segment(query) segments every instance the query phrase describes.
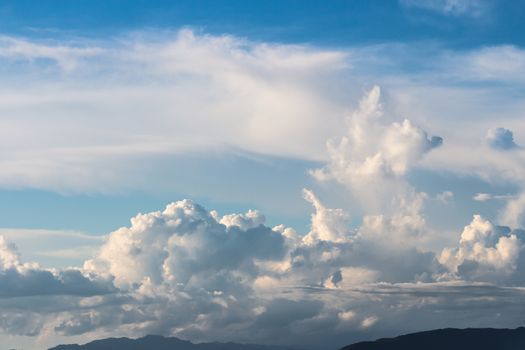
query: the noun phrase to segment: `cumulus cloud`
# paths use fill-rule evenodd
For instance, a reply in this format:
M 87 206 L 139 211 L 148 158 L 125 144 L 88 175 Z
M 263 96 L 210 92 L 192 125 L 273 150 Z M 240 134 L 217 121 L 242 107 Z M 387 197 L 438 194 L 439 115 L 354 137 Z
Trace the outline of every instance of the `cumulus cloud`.
M 348 215 L 341 209 L 329 209 L 310 191 L 305 190 L 304 195 L 314 208 L 310 232 L 303 236 L 297 234 L 293 229 L 279 226 L 272 229 L 264 225 L 264 216 L 257 211 L 220 216 L 217 212 L 208 210 L 189 200 L 172 203 L 162 211 L 140 214 L 132 218 L 130 227 L 123 227 L 111 233 L 97 255 L 85 263 L 82 273 L 113 281 L 122 297 L 83 298 L 81 309 L 66 309 L 56 313 L 51 322 L 53 332 L 66 335 L 100 332 L 111 329 L 124 332 L 173 334 L 202 340 L 263 339 L 280 336 L 291 341 L 297 341 L 297 335 L 318 323 L 330 323 L 334 325 L 343 322 L 357 331 L 374 328 L 378 316 L 359 310 L 344 313 L 321 295 L 302 293 L 308 290 L 345 292 L 362 285 L 379 281 L 413 281 L 420 280 L 435 269 L 433 257 L 412 248 L 392 247 L 385 241 L 387 233 L 380 240 L 363 229 L 351 229 Z
M 380 87 L 371 88 L 350 116 L 342 137 L 329 141 L 325 160 L 322 143 L 340 129 L 337 116 L 343 108 L 325 94 L 322 82 L 345 70 L 348 57 L 346 52 L 321 50 L 305 46 L 260 44 L 229 36 L 208 36 L 186 30 L 154 40 L 132 37 L 113 47 L 106 45 L 95 50 L 5 39 L 0 49 L 2 60 L 21 64 L 44 61 L 64 74 L 54 89 L 24 89 L 0 99 L 0 112 L 7 114 L 14 110 L 23 124 L 12 123 L 1 139 L 6 150 L 0 183 L 45 187 L 52 183 L 59 188 L 100 188 L 100 176 L 120 185 L 122 169 L 112 161 L 174 152 L 217 149 L 225 143 L 243 151 L 320 160 L 326 165 L 311 172 L 317 180 L 339 183 L 363 210 L 364 216 L 325 204 L 313 190 L 304 190 L 303 197 L 314 207 L 309 232 L 300 232 L 284 225 L 267 227 L 265 216 L 257 210 L 222 216 L 187 199 L 173 203 L 163 210 L 135 216 L 129 226 L 114 231 L 82 268 L 58 270 L 22 263 L 15 248 L 0 239 L 0 327 L 6 333 L 98 337 L 118 333 L 124 335 L 159 333 L 203 340 L 265 341 L 275 339 L 292 344 L 313 344 L 316 338 L 343 345 L 354 339 L 399 329 L 399 323 L 414 330 L 455 325 L 517 325 L 523 318 L 523 290 L 505 285 L 519 282 L 525 268 L 522 250 L 523 232 L 498 226 L 478 215 L 463 231 L 457 245 L 431 252 L 421 247 L 433 232 L 428 226 L 423 206 L 429 196 L 410 183 L 410 174 L 421 166 L 431 170 L 473 174 L 487 180 L 486 172 L 514 180 L 524 179 L 521 152 L 501 152 L 486 147 L 486 153 L 473 146 L 467 131 L 461 134 L 461 142 L 434 152 L 444 141 L 424 130 L 426 114 L 414 121 L 421 109 L 410 107 L 410 120 L 391 118 L 382 104 Z M 520 228 L 524 206 L 520 196 L 510 199 L 501 223 Z M 110 102 L 102 75 L 115 71 Z M 32 135 L 33 130 L 44 130 L 42 122 L 64 128 Z M 454 196 L 448 190 L 435 197 L 445 203 Z M 22 150 L 13 146 L 22 135 L 28 141 Z M 495 319 L 490 307 L 504 313 L 503 321 Z M 105 117 L 108 132 L 100 131 L 98 120 Z M 477 200 L 495 198 L 499 195 L 478 194 Z M 159 85 L 142 85 L 152 77 Z M 79 76 L 92 76 L 77 86 Z M 33 116 L 35 105 L 44 118 Z M 509 142 L 508 133 L 495 137 Z M 74 115 L 75 122 L 70 124 L 65 116 Z M 123 74 L 139 70 L 143 76 Z M 28 121 L 36 126 L 30 130 L 24 127 Z M 98 106 L 95 110 L 78 106 Z
M 476 214 L 471 223 L 464 228 L 457 248 L 447 248 L 443 250 L 439 258 L 440 263 L 448 267 L 452 273 L 462 278 L 479 280 L 487 278 L 490 280 L 498 279 L 509 276 L 516 272 L 518 259 L 523 248 L 523 242 L 518 236 L 507 227 L 501 226 L 496 226 L 486 219 Z
M 138 215 L 132 219 L 130 228 L 122 228 L 110 234 L 107 241 L 103 246 L 97 258 L 87 261 L 85 266 L 87 270 L 104 271 L 115 277 L 116 285 L 125 288 L 148 281 L 156 285 L 165 283 L 171 286 L 183 286 L 204 283 L 213 276 L 217 277 L 224 272 L 225 283 L 229 278 L 234 279 L 229 271 L 234 271 L 240 278 L 252 278 L 257 275 L 255 260 L 272 261 L 281 260 L 285 252 L 285 239 L 281 234 L 263 226 L 264 217 L 253 211 L 243 215 L 228 215 L 219 220 L 203 208 L 189 200 L 169 204 L 164 211 Z
M 52 320 L 56 315 L 76 308 L 76 304 L 71 302 L 71 298 L 75 299 L 107 296 L 118 292 L 111 280 L 97 275 L 90 274 L 80 269 L 45 269 L 34 263 L 23 263 L 15 245 L 8 242 L 4 237 L 0 236 L 0 304 L 2 311 L 0 311 L 0 331 L 12 335 L 35 336 L 41 335 L 47 322 Z
M 84 296 L 101 295 L 115 292 L 117 290 L 113 286 L 112 281 L 99 278 L 99 276 L 92 276 L 73 269 L 56 271 L 43 269 L 34 263 L 22 263 L 15 246 L 0 235 L 0 298 L 17 297 L 52 295 L 71 295 Z
M 438 310 L 446 311 L 424 322 L 424 326 L 443 326 L 457 317 L 456 311 L 480 310 L 479 298 L 508 298 L 503 311 L 512 314 L 511 304 L 523 297 L 519 292 L 487 284 L 481 285 L 476 281 L 518 281 L 516 275 L 524 266 L 521 232 L 497 226 L 478 216 L 463 230 L 458 247 L 445 249 L 439 256 L 419 249 L 411 239 L 423 230 L 424 222 L 414 222 L 413 216 L 367 216 L 359 227 L 352 227 L 350 217 L 345 210 L 328 208 L 311 190 L 304 190 L 304 197 L 313 207 L 310 232 L 303 235 L 286 226 L 266 227 L 263 213 L 253 210 L 243 214 L 220 215 L 217 211 L 210 211 L 190 200 L 183 200 L 169 204 L 164 210 L 140 214 L 131 219 L 130 226 L 120 228 L 111 233 L 93 258 L 86 261 L 82 269 L 50 271 L 22 263 L 15 247 L 0 239 L 1 286 L 0 291 L 0 329 L 10 334 L 75 336 L 93 338 L 114 334 L 131 335 L 155 333 L 206 341 L 210 340 L 264 342 L 277 338 L 281 344 L 332 344 L 336 347 L 369 335 L 395 329 L 400 319 L 405 319 L 410 327 L 419 330 L 419 324 L 409 321 L 421 312 L 431 314 Z M 15 316 L 31 307 L 34 317 L 24 320 Z M 17 302 L 5 302 L 6 295 L 20 296 Z M 480 320 L 488 320 L 489 315 L 479 311 Z M 29 292 L 37 284 L 40 288 L 38 294 Z
M 488 144 L 492 147 L 496 149 L 507 150 L 512 149 L 517 147 L 517 145 L 514 141 L 513 133 L 511 130 L 499 127 L 499 128 L 492 129 L 488 130 L 486 139 L 487 139 Z
M 330 209 L 325 207 L 312 191 L 304 189 L 303 194 L 304 198 L 315 208 L 315 212 L 312 216 L 311 221 L 311 230 L 309 234 L 304 237 L 303 241 L 307 243 L 312 243 L 318 241 L 343 242 L 351 239 L 350 218 L 348 214 L 341 209 Z
M 361 101 L 357 110 L 349 117 L 347 134 L 337 141 L 331 140 L 327 142 L 329 161 L 325 167 L 311 171 L 312 176 L 320 181 L 334 180 L 343 185 L 356 197 L 367 213 L 377 214 L 382 213 L 417 216 L 422 205 L 422 201 L 427 195 L 423 193 L 419 193 L 405 180 L 405 176 L 426 153 L 442 144 L 442 138 L 437 136 L 428 137 L 427 132 L 406 119 L 401 122 L 388 123 L 383 117 L 383 110 L 380 100 L 380 88 L 376 85 Z

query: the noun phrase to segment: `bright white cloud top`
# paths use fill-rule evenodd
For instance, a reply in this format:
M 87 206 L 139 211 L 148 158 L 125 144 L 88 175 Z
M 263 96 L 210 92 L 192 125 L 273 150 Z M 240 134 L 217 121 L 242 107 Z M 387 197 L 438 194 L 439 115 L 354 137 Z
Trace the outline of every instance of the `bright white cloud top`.
M 133 216 L 130 226 L 112 231 L 82 266 L 67 269 L 49 268 L 23 261 L 15 246 L 0 237 L 0 330 L 7 335 L 37 337 L 41 343 L 108 336 L 159 333 L 192 339 L 261 342 L 277 338 L 281 343 L 321 345 L 328 339 L 336 345 L 368 335 L 382 335 L 444 326 L 518 326 L 523 320 L 525 293 L 525 188 L 525 164 L 523 103 L 496 89 L 495 85 L 524 86 L 525 54 L 519 47 L 498 46 L 441 54 L 435 67 L 391 72 L 388 67 L 399 67 L 416 50 L 391 44 L 330 50 L 312 46 L 259 43 L 231 36 L 203 35 L 187 29 L 176 32 L 137 33 L 106 42 L 88 41 L 46 42 L 3 36 L 0 40 L 0 62 L 18 68 L 16 73 L 4 72 L 0 88 L 1 186 L 44 189 L 67 193 L 115 192 L 127 189 L 163 191 L 165 183 L 152 176 L 181 154 L 233 153 L 253 156 L 257 161 L 277 157 L 306 160 L 314 165 L 308 171 L 317 188 L 303 190 L 303 198 L 313 206 L 309 233 L 283 225 L 268 227 L 265 216 L 257 210 L 223 216 L 187 199 L 168 204 L 165 209 Z M 421 6 L 456 15 L 481 9 L 477 1 L 404 2 L 408 6 Z M 458 200 L 469 219 L 458 226 L 426 207 L 453 207 Z M 474 179 L 486 186 L 460 197 L 455 189 L 463 178 Z M 446 185 L 422 186 L 417 180 L 433 177 L 446 180 Z M 477 211 L 492 201 L 500 204 L 486 218 Z M 499 60 L 512 60 L 503 69 Z M 494 123 L 495 113 L 505 115 Z M 502 193 L 501 182 L 510 185 Z

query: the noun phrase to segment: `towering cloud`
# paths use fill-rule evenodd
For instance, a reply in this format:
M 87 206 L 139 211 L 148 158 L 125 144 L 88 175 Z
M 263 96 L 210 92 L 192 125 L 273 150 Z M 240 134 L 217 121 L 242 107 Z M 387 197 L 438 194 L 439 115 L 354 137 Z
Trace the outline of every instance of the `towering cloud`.
M 376 85 L 360 102 L 359 109 L 349 117 L 347 134 L 338 141 L 331 140 L 327 143 L 330 160 L 324 168 L 312 171 L 313 176 L 317 179 L 323 181 L 332 179 L 346 186 L 359 200 L 365 207 L 366 211 L 370 213 L 393 213 L 392 208 L 400 212 L 405 210 L 412 211 L 422 197 L 404 179 L 404 175 L 430 150 L 442 144 L 442 138 L 437 136 L 429 137 L 425 131 L 406 119 L 400 122 L 389 123 L 382 119 L 383 113 L 380 101 L 380 88 Z

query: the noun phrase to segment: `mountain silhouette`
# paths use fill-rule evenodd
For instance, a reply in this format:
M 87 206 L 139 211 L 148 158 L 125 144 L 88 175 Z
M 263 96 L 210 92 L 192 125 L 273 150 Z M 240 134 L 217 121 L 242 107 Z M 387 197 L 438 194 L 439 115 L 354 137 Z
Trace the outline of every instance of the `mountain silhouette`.
M 525 327 L 521 327 L 516 329 L 494 329 L 490 328 L 482 329 L 442 329 L 409 334 L 400 336 L 393 338 L 385 338 L 374 341 L 368 341 L 356 343 L 342 348 L 341 350 L 430 350 L 463 350 L 467 349 L 484 350 L 525 350 Z
M 463 350 L 467 349 L 484 350 L 525 350 L 525 327 L 514 329 L 474 328 L 464 329 L 441 329 L 409 334 L 404 335 L 393 338 L 384 338 L 373 341 L 365 341 L 346 346 L 339 350 L 430 350 Z M 250 344 L 228 343 L 213 342 L 195 344 L 191 342 L 172 337 L 149 335 L 138 339 L 120 338 L 111 338 L 98 340 L 82 345 L 75 344 L 59 345 L 47 350 L 300 350 L 297 348 Z
M 75 344 L 59 345 L 47 350 L 300 350 L 296 348 L 250 344 L 226 343 L 213 342 L 211 343 L 200 343 L 196 344 L 173 337 L 166 337 L 153 335 L 149 335 L 144 337 L 136 339 L 122 338 L 111 338 L 98 340 L 82 345 Z

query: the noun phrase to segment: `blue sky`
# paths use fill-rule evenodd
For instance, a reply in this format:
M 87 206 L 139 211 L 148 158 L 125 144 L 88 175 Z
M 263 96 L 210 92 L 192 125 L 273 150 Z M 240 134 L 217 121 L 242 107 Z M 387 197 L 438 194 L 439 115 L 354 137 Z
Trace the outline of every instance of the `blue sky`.
M 428 57 L 444 50 L 463 50 L 492 45 L 523 45 L 520 16 L 524 5 L 513 1 L 484 2 L 481 10 L 446 10 L 415 6 L 394 1 L 333 1 L 321 3 L 317 1 L 232 1 L 220 2 L 198 1 L 115 1 L 106 2 L 80 1 L 56 1 L 51 5 L 45 2 L 25 1 L 4 1 L 0 8 L 0 29 L 3 34 L 48 41 L 81 39 L 95 41 L 116 38 L 135 32 L 177 30 L 182 27 L 192 27 L 198 32 L 217 35 L 230 34 L 256 41 L 267 41 L 277 43 L 305 44 L 323 47 L 341 48 L 392 43 L 423 47 L 416 56 L 403 57 L 392 67 L 383 68 L 395 72 L 431 69 L 432 62 Z M 123 223 L 123 216 L 127 218 L 139 211 L 149 211 L 176 196 L 196 195 L 178 188 L 169 194 L 125 193 L 106 195 L 91 193 L 87 195 L 46 193 L 39 189 L 34 194 L 33 203 L 48 203 L 47 207 L 79 207 L 73 219 L 54 218 L 52 213 L 21 218 L 16 198 L 27 198 L 29 189 L 7 189 L 2 198 L 6 227 L 47 227 L 57 229 L 77 229 L 95 233 L 106 232 Z M 227 209 L 240 209 L 241 205 L 254 206 L 261 205 L 253 200 L 226 204 L 203 192 L 197 195 L 201 202 Z M 284 216 L 278 220 L 289 220 L 290 224 L 304 226 L 309 223 L 300 217 Z M 114 213 L 110 214 L 105 210 L 107 203 L 114 203 Z M 91 217 L 99 218 L 95 224 Z
M 521 15 L 524 5 L 515 1 L 484 2 L 483 9 L 462 9 L 461 5 L 449 11 L 431 7 L 407 6 L 395 1 L 366 1 L 362 0 L 321 2 L 315 1 L 226 1 L 222 2 L 196 1 L 118 1 L 102 2 L 60 0 L 52 3 L 29 1 L 3 1 L 1 13 L 2 23 L 0 28 L 5 33 L 28 34 L 36 30 L 55 30 L 64 31 L 63 35 L 80 35 L 93 37 L 146 28 L 178 28 L 184 26 L 194 26 L 216 34 L 229 33 L 248 37 L 255 40 L 297 43 L 312 43 L 331 46 L 382 43 L 386 41 L 438 41 L 450 46 L 460 48 L 509 43 L 522 45 L 524 38 L 520 35 Z
M 110 336 L 131 336 L 150 333 L 172 335 L 197 341 L 279 342 L 319 348 L 328 341 L 333 348 L 358 340 L 446 326 L 514 327 L 523 324 L 523 284 L 525 280 L 525 121 L 523 117 L 525 88 L 524 5 L 516 1 L 447 0 L 337 1 L 18 1 L 0 1 L 0 309 L 0 340 L 11 347 L 31 349 Z

